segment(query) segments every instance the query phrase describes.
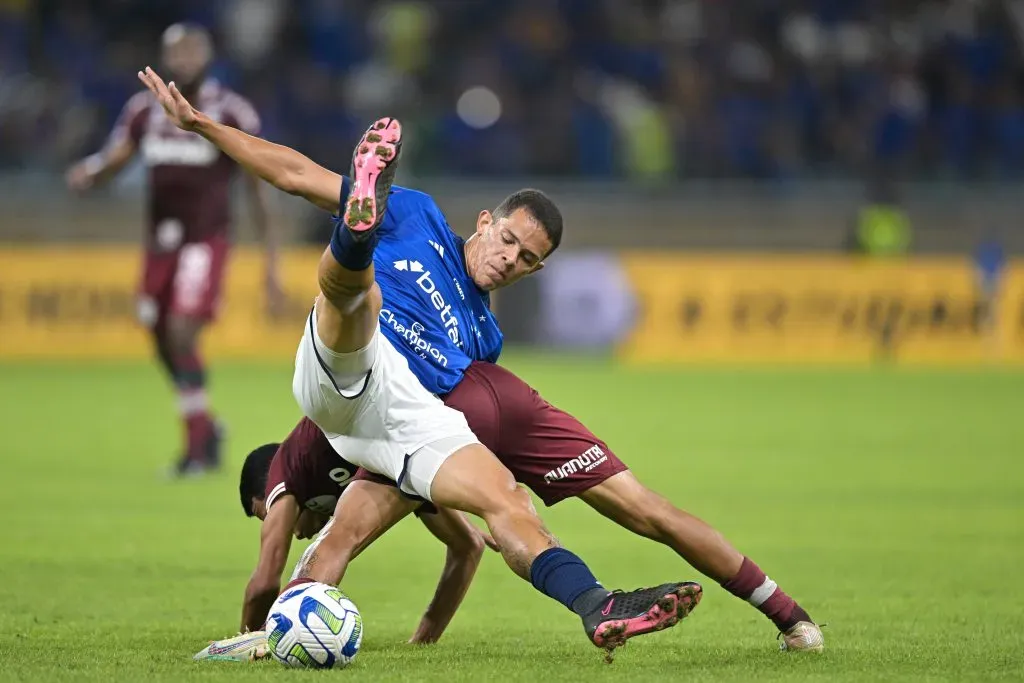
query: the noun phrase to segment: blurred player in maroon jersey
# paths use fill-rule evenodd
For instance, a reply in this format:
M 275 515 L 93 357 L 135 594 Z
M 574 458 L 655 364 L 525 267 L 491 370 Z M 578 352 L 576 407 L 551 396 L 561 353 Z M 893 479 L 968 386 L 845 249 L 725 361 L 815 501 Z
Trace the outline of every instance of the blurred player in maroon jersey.
M 198 135 L 180 130 L 168 120 L 149 90 L 134 95 L 124 107 L 103 150 L 74 165 L 66 175 L 71 190 L 84 191 L 113 178 L 139 151 L 148 170 L 148 226 L 138 308 L 139 320 L 151 330 L 159 360 L 176 386 L 186 437 L 185 450 L 174 471 L 179 474 L 198 473 L 219 465 L 221 431 L 207 404 L 205 366 L 198 352 L 198 335 L 217 313 L 230 242 L 230 184 L 237 167 L 234 161 Z M 212 57 L 212 42 L 204 28 L 177 23 L 164 31 L 161 58 L 180 89 L 220 121 L 254 135 L 259 134 L 260 122 L 255 110 L 245 99 L 206 76 Z M 282 301 L 278 280 L 276 248 L 260 180 L 245 173 L 256 230 L 264 238 L 267 250 L 265 285 L 268 305 L 274 311 Z

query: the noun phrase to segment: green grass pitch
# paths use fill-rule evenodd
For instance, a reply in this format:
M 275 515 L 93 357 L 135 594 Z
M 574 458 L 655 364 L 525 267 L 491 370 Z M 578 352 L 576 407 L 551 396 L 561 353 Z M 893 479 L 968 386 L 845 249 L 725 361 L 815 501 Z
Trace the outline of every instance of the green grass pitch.
M 176 451 L 179 435 L 172 396 L 151 365 L 9 364 L 0 366 L 0 680 L 48 681 L 323 680 L 325 676 L 369 681 L 800 680 L 1024 680 L 1024 494 L 1024 374 L 997 371 L 624 369 L 605 361 L 513 354 L 505 361 L 555 402 L 582 417 L 649 484 L 718 527 L 827 626 L 825 655 L 796 657 L 779 654 L 771 623 L 709 581 L 700 609 L 676 629 L 632 641 L 609 667 L 584 637 L 576 618 L 509 573 L 497 556 L 489 553 L 463 607 L 441 644 L 425 649 L 405 644 L 432 592 L 443 558 L 442 547 L 410 518 L 355 562 L 342 588 L 359 604 L 367 625 L 363 651 L 349 670 L 328 673 L 288 671 L 275 664 L 193 663 L 190 656 L 211 639 L 235 633 L 242 591 L 256 557 L 258 522 L 244 518 L 238 501 L 236 470 L 249 447 L 284 437 L 299 415 L 290 393 L 290 365 L 216 364 L 212 370 L 214 403 L 230 427 L 228 466 L 222 475 L 201 481 L 168 482 L 158 475 Z M 612 526 L 575 500 L 541 512 L 561 541 L 584 557 L 607 586 L 625 588 L 698 576 L 670 551 Z

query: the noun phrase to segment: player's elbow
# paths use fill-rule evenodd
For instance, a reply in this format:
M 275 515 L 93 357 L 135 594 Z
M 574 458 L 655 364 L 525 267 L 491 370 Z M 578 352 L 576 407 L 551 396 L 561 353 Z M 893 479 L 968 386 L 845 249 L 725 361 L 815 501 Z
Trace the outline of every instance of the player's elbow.
M 297 196 L 303 194 L 303 190 L 302 173 L 301 169 L 285 169 L 278 172 L 273 179 L 267 179 L 276 187 L 280 190 L 288 194 Z
M 291 195 L 300 197 L 321 208 L 330 211 L 337 211 L 341 182 L 340 177 L 324 169 L 305 157 L 301 157 L 278 169 L 272 182 L 277 188 Z

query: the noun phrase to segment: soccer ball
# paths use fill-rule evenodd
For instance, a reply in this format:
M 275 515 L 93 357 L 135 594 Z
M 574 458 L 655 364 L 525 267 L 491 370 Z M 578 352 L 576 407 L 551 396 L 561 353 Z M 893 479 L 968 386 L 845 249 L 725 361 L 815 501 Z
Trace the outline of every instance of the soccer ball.
M 355 604 L 334 586 L 311 582 L 286 591 L 274 603 L 266 623 L 267 647 L 274 658 L 286 666 L 301 668 L 344 668 L 353 661 L 360 648 L 363 634 L 362 618 Z

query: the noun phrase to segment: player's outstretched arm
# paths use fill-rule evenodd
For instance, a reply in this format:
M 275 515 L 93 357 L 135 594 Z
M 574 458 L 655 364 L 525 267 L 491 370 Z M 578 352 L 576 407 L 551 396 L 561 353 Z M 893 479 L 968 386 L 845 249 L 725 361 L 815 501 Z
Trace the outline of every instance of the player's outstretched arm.
M 426 644 L 437 642 L 448 626 L 467 592 L 475 574 L 487 543 L 485 535 L 480 531 L 461 513 L 441 507 L 437 514 L 424 514 L 420 518 L 430 531 L 447 546 L 446 561 L 433 598 L 414 634 L 410 639 L 410 643 Z
M 171 120 L 181 129 L 194 132 L 204 137 L 249 171 L 285 192 L 302 197 L 314 204 L 331 212 L 338 212 L 342 179 L 340 175 L 320 166 L 296 150 L 249 135 L 235 128 L 216 122 L 192 106 L 184 97 L 172 82 L 168 85 L 149 67 L 138 73 L 138 77 L 155 96 Z
M 103 150 L 80 161 L 69 168 L 65 176 L 66 183 L 70 189 L 76 192 L 83 192 L 108 181 L 114 177 L 127 165 L 134 155 L 137 148 L 133 139 L 127 135 L 107 145 Z
M 274 502 L 262 524 L 259 557 L 257 565 L 246 588 L 242 611 L 241 632 L 258 630 L 262 627 L 272 606 L 280 591 L 281 581 L 290 549 L 293 530 L 299 517 L 299 507 L 294 497 L 290 495 L 282 495 Z

